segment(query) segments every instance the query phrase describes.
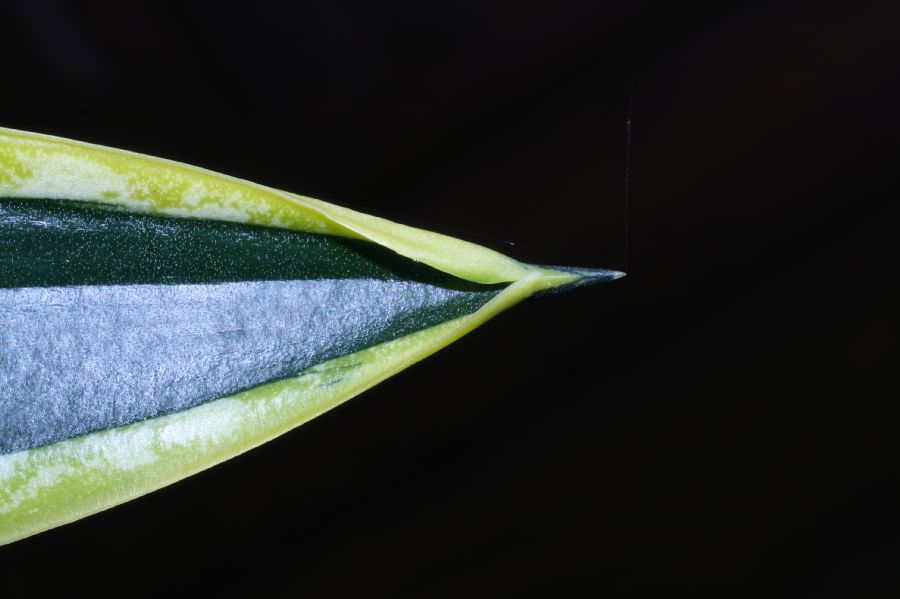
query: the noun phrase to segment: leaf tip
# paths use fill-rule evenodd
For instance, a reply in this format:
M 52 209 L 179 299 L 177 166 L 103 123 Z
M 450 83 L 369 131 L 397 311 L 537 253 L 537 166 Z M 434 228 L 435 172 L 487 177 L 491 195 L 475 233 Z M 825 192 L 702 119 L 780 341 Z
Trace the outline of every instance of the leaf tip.
M 571 267 L 553 267 L 553 271 L 559 274 L 567 275 L 564 279 L 556 278 L 556 284 L 548 285 L 537 294 L 541 296 L 554 294 L 567 291 L 574 289 L 612 281 L 626 276 L 625 272 L 607 269 L 594 269 Z

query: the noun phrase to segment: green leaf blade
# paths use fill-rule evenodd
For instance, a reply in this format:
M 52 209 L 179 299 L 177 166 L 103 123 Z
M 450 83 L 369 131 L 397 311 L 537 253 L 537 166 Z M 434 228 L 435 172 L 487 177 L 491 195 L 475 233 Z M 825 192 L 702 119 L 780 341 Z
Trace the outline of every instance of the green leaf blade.
M 297 426 L 415 363 L 528 297 L 615 277 L 616 272 L 555 269 L 523 264 L 480 246 L 179 163 L 63 139 L 0 128 L 0 513 L 1 545 L 133 499 L 239 454 Z M 48 430 L 28 431 L 29 422 Z

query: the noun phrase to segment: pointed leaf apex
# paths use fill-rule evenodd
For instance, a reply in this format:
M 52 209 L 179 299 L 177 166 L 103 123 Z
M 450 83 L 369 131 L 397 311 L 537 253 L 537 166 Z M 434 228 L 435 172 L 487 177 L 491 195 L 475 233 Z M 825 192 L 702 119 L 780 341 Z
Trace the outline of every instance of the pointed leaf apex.
M 556 276 L 557 283 L 552 285 L 548 285 L 537 294 L 542 296 L 554 294 L 571 290 L 577 288 L 612 281 L 626 276 L 625 272 L 607 269 L 592 269 L 572 267 L 553 267 L 552 270 L 559 274 L 571 275 L 563 280 Z

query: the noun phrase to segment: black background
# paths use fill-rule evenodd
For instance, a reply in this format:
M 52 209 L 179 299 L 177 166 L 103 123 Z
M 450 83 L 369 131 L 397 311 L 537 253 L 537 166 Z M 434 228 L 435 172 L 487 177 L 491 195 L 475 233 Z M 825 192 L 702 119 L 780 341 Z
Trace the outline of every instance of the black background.
M 0 123 L 176 159 L 479 242 L 529 261 L 627 269 L 624 281 L 520 305 L 459 342 L 347 404 L 248 454 L 126 505 L 0 549 L 0 593 L 11 598 L 55 592 L 149 596 L 194 593 L 320 597 L 574 596 L 649 596 L 712 589 L 729 596 L 862 597 L 900 592 L 900 442 L 896 412 L 900 284 L 897 278 L 900 178 L 900 8 L 896 2 L 377 2 L 332 0 L 286 4 L 187 2 L 8 0 L 0 2 Z M 632 103 L 631 206 L 626 215 L 626 120 Z

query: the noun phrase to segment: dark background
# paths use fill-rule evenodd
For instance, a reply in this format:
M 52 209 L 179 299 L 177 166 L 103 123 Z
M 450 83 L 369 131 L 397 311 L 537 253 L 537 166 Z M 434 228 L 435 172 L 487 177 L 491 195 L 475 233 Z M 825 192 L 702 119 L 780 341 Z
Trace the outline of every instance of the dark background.
M 472 240 L 530 261 L 628 269 L 629 277 L 616 283 L 520 305 L 444 351 L 309 424 L 241 457 L 106 513 L 0 548 L 2 595 L 238 595 L 471 597 L 578 596 L 660 596 L 676 590 L 717 590 L 724 596 L 867 597 L 900 593 L 900 441 L 896 411 L 900 284 L 897 277 L 900 178 L 900 6 L 895 2 L 402 2 L 328 1 L 290 4 L 187 2 L 7 0 L 0 2 L 1 124 L 173 158 Z M 632 103 L 630 207 L 626 216 L 626 124 Z

